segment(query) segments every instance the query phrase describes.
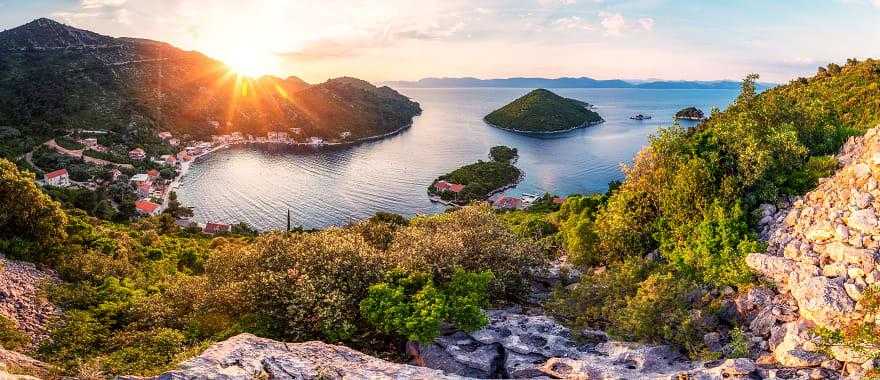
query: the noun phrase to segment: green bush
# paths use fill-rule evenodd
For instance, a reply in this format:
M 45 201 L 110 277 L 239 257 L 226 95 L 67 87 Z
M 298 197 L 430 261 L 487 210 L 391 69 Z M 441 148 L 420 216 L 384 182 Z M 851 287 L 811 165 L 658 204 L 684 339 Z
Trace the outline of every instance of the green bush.
M 436 286 L 430 275 L 421 273 L 407 274 L 397 271 L 391 272 L 385 282 L 370 286 L 367 298 L 360 302 L 360 309 L 365 319 L 386 333 L 395 333 L 411 340 L 429 344 L 438 336 L 442 323 L 448 323 L 463 331 L 474 331 L 486 325 L 489 320 L 481 310 L 487 303 L 486 289 L 493 277 L 492 272 L 470 273 L 459 270 L 455 272 L 449 284 Z
M 413 218 L 409 225 L 398 230 L 387 252 L 390 260 L 401 268 L 410 272 L 429 272 L 435 281 L 443 283 L 450 281 L 456 270 L 461 269 L 470 272 L 491 271 L 495 276 L 489 287 L 490 299 L 497 302 L 524 300 L 530 287 L 531 269 L 540 267 L 549 261 L 549 255 L 529 241 L 517 236 L 508 229 L 503 220 L 499 218 L 487 204 L 481 203 L 443 214 Z
M 17 350 L 22 348 L 30 342 L 29 337 L 20 331 L 19 331 L 14 322 L 2 315 L 0 315 L 0 347 L 10 350 Z
M 680 240 L 672 237 L 675 233 L 665 236 L 660 236 L 661 252 L 683 278 L 718 287 L 729 285 L 735 286 L 752 282 L 753 274 L 744 261 L 749 253 L 764 251 L 764 247 L 750 230 L 741 207 L 738 203 L 728 207 L 724 207 L 716 203 L 709 209 L 701 222 L 689 232 L 692 236 L 687 240 Z M 674 230 L 676 227 L 667 227 L 660 230 Z

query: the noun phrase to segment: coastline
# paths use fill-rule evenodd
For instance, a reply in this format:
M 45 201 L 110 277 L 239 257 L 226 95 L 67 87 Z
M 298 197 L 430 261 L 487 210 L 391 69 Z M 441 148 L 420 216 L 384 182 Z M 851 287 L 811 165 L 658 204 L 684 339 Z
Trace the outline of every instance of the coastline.
M 582 124 L 568 129 L 555 131 L 528 131 L 509 128 L 502 127 L 495 124 L 489 122 L 484 119 L 484 123 L 492 127 L 505 131 L 528 135 L 548 135 L 561 134 L 573 131 L 579 129 L 587 128 L 605 123 L 607 121 L 603 120 L 596 122 L 586 122 Z
M 188 161 L 182 161 L 178 174 L 169 185 L 169 190 L 164 195 L 160 210 L 164 210 L 168 206 L 169 196 L 171 191 L 177 191 L 183 178 L 188 172 L 192 164 L 196 163 L 201 159 L 219 150 L 228 148 L 234 145 L 261 145 L 265 144 L 280 145 L 286 145 L 296 147 L 305 147 L 318 149 L 326 147 L 333 147 L 333 148 L 350 146 L 373 141 L 396 135 L 412 127 L 413 123 L 411 122 L 394 130 L 381 135 L 369 136 L 346 142 L 317 144 L 275 141 L 267 141 L 261 142 L 253 140 L 246 140 L 222 143 L 200 154 L 193 157 Z

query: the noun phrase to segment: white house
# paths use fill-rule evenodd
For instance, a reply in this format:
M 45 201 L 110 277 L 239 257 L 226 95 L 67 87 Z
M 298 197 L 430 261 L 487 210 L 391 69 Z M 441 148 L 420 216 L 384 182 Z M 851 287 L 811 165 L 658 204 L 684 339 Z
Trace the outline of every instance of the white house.
M 92 148 L 96 147 L 98 144 L 97 138 L 86 138 L 81 140 L 81 143 L 87 147 Z
M 62 187 L 66 187 L 70 186 L 70 182 L 68 172 L 66 169 L 60 169 L 48 173 L 44 175 L 45 181 L 48 185 Z
M 146 154 L 144 150 L 140 148 L 135 148 L 129 152 L 129 158 L 133 160 L 142 160 L 146 158 Z
M 158 137 L 163 140 L 167 140 L 171 138 L 172 138 L 172 134 L 169 132 L 160 132 L 159 134 L 158 132 Z

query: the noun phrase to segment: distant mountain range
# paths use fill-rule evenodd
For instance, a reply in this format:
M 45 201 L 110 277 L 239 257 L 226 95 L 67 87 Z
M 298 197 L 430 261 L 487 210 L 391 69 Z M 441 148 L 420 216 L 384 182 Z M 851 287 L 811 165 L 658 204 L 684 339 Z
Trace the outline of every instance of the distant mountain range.
M 614 79 L 610 80 L 599 80 L 587 77 L 574 78 L 570 77 L 557 78 L 553 79 L 549 78 L 521 77 L 494 79 L 481 79 L 469 77 L 461 78 L 426 78 L 416 81 L 392 81 L 383 83 L 393 88 L 462 88 L 485 87 L 508 88 L 631 88 L 658 89 L 740 89 L 740 82 L 730 80 L 708 81 L 674 81 L 652 80 L 647 81 Z M 764 90 L 778 85 L 773 83 L 758 83 L 758 90 Z

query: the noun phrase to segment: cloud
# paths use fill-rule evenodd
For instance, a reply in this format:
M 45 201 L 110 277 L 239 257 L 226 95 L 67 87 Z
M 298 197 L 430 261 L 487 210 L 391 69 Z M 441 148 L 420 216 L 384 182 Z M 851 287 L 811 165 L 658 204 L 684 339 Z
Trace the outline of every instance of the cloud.
M 110 7 L 119 7 L 126 4 L 127 0 L 82 0 L 80 3 L 80 7 L 84 9 L 90 9 Z
M 650 31 L 653 30 L 655 24 L 655 20 L 653 18 L 646 17 L 638 19 L 638 22 L 642 29 L 646 31 Z
M 538 0 L 538 4 L 542 7 L 550 7 L 564 5 L 572 5 L 576 4 L 577 0 Z
M 563 17 L 555 20 L 553 24 L 556 28 L 566 30 L 593 30 L 596 28 L 594 26 L 585 20 L 578 16 L 570 16 L 568 17 Z
M 601 19 L 600 23 L 604 29 L 606 35 L 614 36 L 618 36 L 622 34 L 627 25 L 625 18 L 620 13 L 616 13 L 600 12 L 599 16 Z

